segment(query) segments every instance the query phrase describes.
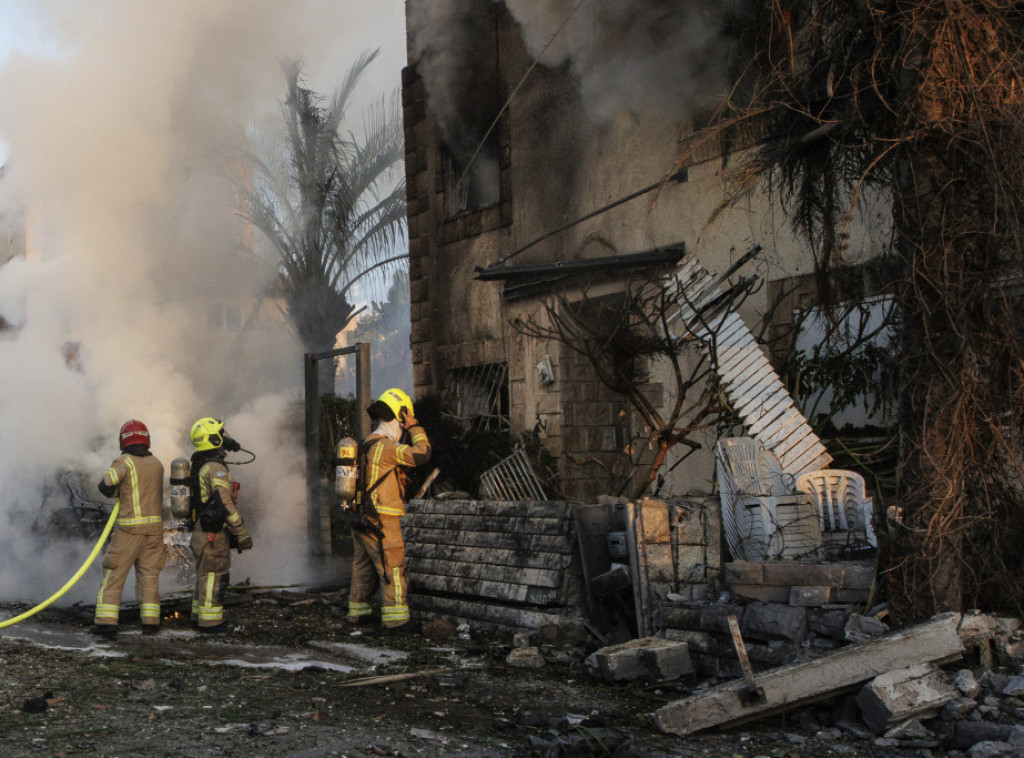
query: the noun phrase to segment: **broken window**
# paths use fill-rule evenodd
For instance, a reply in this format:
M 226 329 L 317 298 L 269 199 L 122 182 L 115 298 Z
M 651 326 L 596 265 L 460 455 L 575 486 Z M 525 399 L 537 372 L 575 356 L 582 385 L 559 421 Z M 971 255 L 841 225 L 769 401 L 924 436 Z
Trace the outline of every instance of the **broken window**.
M 507 364 L 502 362 L 455 369 L 450 372 L 444 402 L 445 410 L 460 422 L 464 428 L 479 431 L 505 431 L 511 428 L 509 417 L 509 393 Z
M 447 219 L 465 212 L 478 210 L 496 204 L 500 199 L 498 130 L 495 123 L 501 109 L 499 93 L 497 23 L 493 4 L 479 4 L 466 12 L 463 22 L 467 30 L 465 44 L 457 51 L 448 51 L 461 59 L 452 64 L 459 68 L 460 76 L 449 85 L 447 107 L 436 113 L 442 146 L 441 150 L 445 213 Z

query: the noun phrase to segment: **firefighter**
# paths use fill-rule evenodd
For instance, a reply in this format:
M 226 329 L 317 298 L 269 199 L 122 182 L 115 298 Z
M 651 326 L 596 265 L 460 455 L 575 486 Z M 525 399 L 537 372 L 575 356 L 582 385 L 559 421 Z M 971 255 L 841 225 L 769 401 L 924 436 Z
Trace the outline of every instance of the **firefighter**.
M 367 410 L 376 427 L 359 448 L 359 468 L 361 480 L 360 521 L 354 522 L 353 535 L 354 558 L 346 621 L 358 625 L 373 612 L 369 602 L 379 585 L 381 589 L 381 620 L 384 629 L 396 629 L 409 622 L 408 589 L 405 573 L 405 548 L 399 518 L 405 514 L 406 469 L 424 464 L 430 459 L 431 448 L 426 433 L 416 420 L 412 402 L 406 392 L 393 388 L 384 392 Z M 401 442 L 407 434 L 408 444 Z
M 191 457 L 193 524 L 191 548 L 195 556 L 197 575 L 191 610 L 192 623 L 200 632 L 218 634 L 228 633 L 229 629 L 224 620 L 223 597 L 228 584 L 232 546 L 240 552 L 253 548 L 253 541 L 236 506 L 235 488 L 224 460 L 226 452 L 238 451 L 241 447 L 224 429 L 224 422 L 212 417 L 203 417 L 193 424 L 190 435 L 195 451 Z
M 117 497 L 118 511 L 110 542 L 105 552 L 102 564 L 104 571 L 98 594 L 92 631 L 103 636 L 111 637 L 117 634 L 121 594 L 130 569 L 134 566 L 136 581 L 136 596 L 140 604 L 140 615 L 143 632 L 149 634 L 157 632 L 160 626 L 159 572 L 164 568 L 165 555 L 161 509 L 164 472 L 163 464 L 150 452 L 150 434 L 144 422 L 134 419 L 123 424 L 119 433 L 120 454 L 112 463 L 97 487 L 105 497 Z

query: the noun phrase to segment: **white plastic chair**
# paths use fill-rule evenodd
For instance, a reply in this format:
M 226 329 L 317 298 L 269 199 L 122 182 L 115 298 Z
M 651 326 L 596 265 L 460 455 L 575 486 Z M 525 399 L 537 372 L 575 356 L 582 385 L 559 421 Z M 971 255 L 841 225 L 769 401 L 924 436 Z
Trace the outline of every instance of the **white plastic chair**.
M 762 561 L 767 558 L 796 557 L 814 553 L 821 544 L 820 531 L 812 515 L 794 497 L 793 477 L 783 472 L 777 457 L 754 438 L 737 437 L 720 439 L 716 447 L 716 467 L 720 492 L 723 529 L 731 553 L 736 560 Z
M 822 534 L 831 535 L 831 541 L 847 542 L 851 535 L 860 537 L 873 547 L 877 547 L 877 539 L 873 527 L 873 504 L 871 498 L 867 497 L 864 478 L 856 472 L 836 469 L 823 469 L 799 475 L 796 484 L 797 490 L 809 493 L 818 512 Z

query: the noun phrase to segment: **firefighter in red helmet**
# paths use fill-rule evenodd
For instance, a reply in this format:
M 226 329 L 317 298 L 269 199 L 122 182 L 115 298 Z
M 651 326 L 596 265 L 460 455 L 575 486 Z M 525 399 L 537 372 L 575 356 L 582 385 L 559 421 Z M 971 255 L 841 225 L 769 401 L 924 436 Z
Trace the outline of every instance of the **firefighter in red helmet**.
M 377 426 L 359 447 L 360 495 L 360 516 L 353 529 L 353 566 L 348 605 L 347 621 L 358 625 L 372 613 L 369 601 L 379 586 L 381 590 L 381 621 L 384 629 L 395 629 L 409 622 L 408 587 L 405 571 L 405 547 L 399 518 L 405 514 L 405 497 L 406 469 L 422 465 L 430 459 L 431 447 L 425 431 L 415 417 L 412 401 L 404 391 L 393 388 L 384 392 L 366 411 Z
M 145 424 L 133 418 L 121 426 L 119 437 L 121 454 L 114 460 L 97 487 L 105 497 L 117 497 L 118 513 L 102 565 L 104 572 L 96 602 L 93 632 L 103 636 L 113 636 L 117 634 L 120 599 L 128 573 L 134 566 L 136 581 L 136 596 L 140 604 L 140 617 L 144 633 L 156 633 L 160 625 L 159 573 L 163 569 L 165 557 L 161 508 L 163 493 L 164 466 L 150 451 L 150 434 Z

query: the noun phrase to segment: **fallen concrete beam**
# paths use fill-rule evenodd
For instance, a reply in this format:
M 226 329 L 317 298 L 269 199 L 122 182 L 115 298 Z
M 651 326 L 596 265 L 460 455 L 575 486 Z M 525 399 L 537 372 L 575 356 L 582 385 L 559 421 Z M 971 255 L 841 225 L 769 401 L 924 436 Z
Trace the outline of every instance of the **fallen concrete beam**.
M 665 705 L 652 715 L 660 731 L 685 736 L 714 726 L 735 725 L 777 713 L 853 688 L 883 673 L 924 663 L 955 660 L 963 654 L 963 646 L 957 631 L 960 614 L 942 614 L 924 623 L 876 639 L 839 649 L 819 658 L 768 671 L 757 677 L 755 683 L 764 693 L 763 702 L 751 703 L 743 695 L 748 686 L 744 681 L 733 681 L 699 694 Z

